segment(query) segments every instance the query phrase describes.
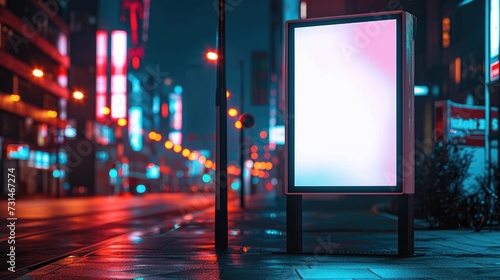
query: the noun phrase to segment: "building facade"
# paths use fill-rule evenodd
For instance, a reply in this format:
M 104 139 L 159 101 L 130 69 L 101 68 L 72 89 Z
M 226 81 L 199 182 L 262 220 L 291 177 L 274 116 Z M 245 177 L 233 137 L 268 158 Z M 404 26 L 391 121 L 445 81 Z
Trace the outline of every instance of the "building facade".
M 68 46 L 69 33 L 67 7 L 66 1 L 33 1 L 1 0 L 0 5 L 0 120 L 1 158 L 2 162 L 11 161 L 18 167 L 18 185 L 17 194 L 22 195 L 60 195 L 63 191 L 66 174 L 67 155 L 62 147 L 64 143 L 63 133 L 66 122 L 66 107 L 70 92 L 68 88 L 68 72 L 70 65 Z

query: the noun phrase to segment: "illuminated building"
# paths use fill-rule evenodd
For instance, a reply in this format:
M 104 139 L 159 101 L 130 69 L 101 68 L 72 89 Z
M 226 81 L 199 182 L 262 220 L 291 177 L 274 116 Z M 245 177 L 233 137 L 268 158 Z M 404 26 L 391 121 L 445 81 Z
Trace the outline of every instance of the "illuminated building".
M 133 94 L 137 94 L 129 78 L 132 72 L 140 71 L 147 37 L 149 10 L 149 0 L 134 1 L 124 0 L 111 0 L 107 1 L 92 0 L 88 1 L 73 1 L 69 3 L 72 14 L 72 37 L 71 52 L 73 60 L 70 82 L 72 86 L 80 88 L 87 93 L 84 102 L 70 102 L 68 118 L 74 123 L 77 132 L 74 138 L 68 139 L 68 147 L 74 150 L 82 149 L 83 144 L 88 146 L 88 151 L 81 155 L 79 165 L 69 174 L 70 192 L 76 195 L 108 195 L 130 191 L 129 180 L 130 174 L 136 174 L 137 165 L 145 177 L 148 154 L 147 149 L 143 149 L 144 139 L 143 130 L 149 118 L 147 114 L 150 107 L 140 105 L 137 111 L 137 98 L 133 99 Z M 144 161 L 137 161 L 137 154 L 141 155 Z
M 2 149 L 2 165 L 8 160 L 13 161 L 18 170 L 16 195 L 33 195 L 38 194 L 55 196 L 62 193 L 67 174 L 67 152 L 63 149 L 64 141 L 64 130 L 66 126 L 66 105 L 70 96 L 68 88 L 68 72 L 70 65 L 68 49 L 68 41 L 70 30 L 67 23 L 68 17 L 68 6 L 62 1 L 2 0 L 0 4 L 0 142 Z

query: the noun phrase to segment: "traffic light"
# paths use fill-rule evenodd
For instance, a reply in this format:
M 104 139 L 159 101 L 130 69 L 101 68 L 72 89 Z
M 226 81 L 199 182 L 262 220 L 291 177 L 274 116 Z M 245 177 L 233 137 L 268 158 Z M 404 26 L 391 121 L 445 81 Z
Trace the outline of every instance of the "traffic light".
M 251 128 L 254 126 L 255 122 L 255 118 L 250 114 L 245 113 L 240 115 L 239 120 L 243 128 L 247 128 L 245 129 Z

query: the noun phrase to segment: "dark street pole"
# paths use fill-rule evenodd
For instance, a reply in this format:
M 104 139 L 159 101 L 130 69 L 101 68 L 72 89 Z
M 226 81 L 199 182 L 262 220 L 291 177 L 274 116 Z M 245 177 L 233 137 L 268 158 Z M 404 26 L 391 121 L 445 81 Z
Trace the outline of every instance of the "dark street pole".
M 56 125 L 57 123 L 56 132 L 56 167 L 59 173 L 58 179 L 57 177 L 56 179 L 56 198 L 60 198 L 60 182 L 62 173 L 60 171 L 59 151 L 60 147 L 60 122 L 60 116 L 57 116 L 57 118 Z M 62 110 L 59 110 L 59 114 L 61 111 Z
M 215 186 L 216 190 L 215 217 L 215 248 L 224 250 L 228 248 L 228 223 L 227 200 L 227 107 L 226 90 L 225 39 L 225 0 L 219 0 L 218 19 L 219 24 L 217 40 L 218 46 L 218 52 L 216 102 L 216 165 Z
M 240 156 L 239 154 L 240 162 L 240 184 L 241 182 L 240 191 L 240 206 L 243 210 L 245 207 L 245 197 L 244 199 L 245 191 L 244 174 L 243 172 L 245 168 L 244 166 L 245 162 L 245 156 L 244 133 L 244 127 L 241 127 L 240 132 L 239 146 L 240 150 Z M 240 71 L 240 114 L 244 114 L 244 62 L 242 58 L 239 63 Z

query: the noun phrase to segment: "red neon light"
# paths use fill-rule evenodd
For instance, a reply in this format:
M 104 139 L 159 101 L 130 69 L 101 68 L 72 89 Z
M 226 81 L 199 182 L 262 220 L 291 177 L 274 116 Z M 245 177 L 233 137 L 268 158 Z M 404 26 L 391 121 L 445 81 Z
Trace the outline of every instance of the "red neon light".
M 140 59 L 137 57 L 133 57 L 132 61 L 132 65 L 134 69 L 138 69 L 140 66 Z
M 163 118 L 167 118 L 169 114 L 169 108 L 167 103 L 163 103 L 161 106 L 161 115 Z
M 137 13 L 137 9 L 140 8 L 141 3 L 136 3 L 136 5 L 134 5 L 130 6 L 130 19 L 132 44 L 135 45 L 138 43 L 138 30 Z
M 114 119 L 126 118 L 127 114 L 127 102 L 126 98 L 127 80 L 126 76 L 127 70 L 127 35 L 126 31 L 112 31 L 111 34 L 111 118 Z
M 494 81 L 500 77 L 499 65 L 499 61 L 496 61 L 490 65 L 490 78 L 491 76 L 490 80 L 493 81 Z
M 105 118 L 104 112 L 103 108 L 107 106 L 106 102 L 107 88 L 107 75 L 106 71 L 107 65 L 107 44 L 108 46 L 107 37 L 107 32 L 102 30 L 96 31 L 96 119 L 100 121 L 104 120 Z

